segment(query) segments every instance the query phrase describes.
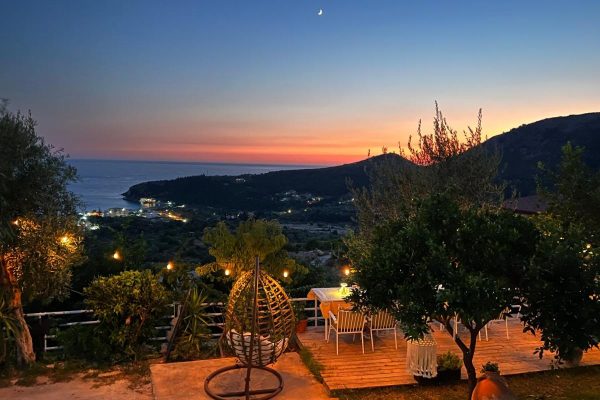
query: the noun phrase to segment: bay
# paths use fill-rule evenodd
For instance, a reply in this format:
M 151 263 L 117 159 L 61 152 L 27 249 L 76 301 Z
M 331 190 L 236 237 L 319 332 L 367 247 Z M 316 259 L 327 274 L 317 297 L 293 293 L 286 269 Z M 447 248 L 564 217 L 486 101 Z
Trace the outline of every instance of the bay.
M 224 163 L 204 163 L 153 161 L 99 160 L 85 159 L 69 159 L 68 163 L 76 168 L 78 172 L 78 181 L 70 184 L 68 188 L 82 200 L 84 210 L 105 210 L 109 208 L 119 208 L 138 209 L 141 205 L 124 200 L 122 196 L 132 185 L 148 181 L 172 179 L 188 176 L 203 175 L 211 176 L 224 175 L 259 174 L 279 170 L 286 170 L 308 168 L 315 168 L 315 166 L 297 165 L 228 164 Z

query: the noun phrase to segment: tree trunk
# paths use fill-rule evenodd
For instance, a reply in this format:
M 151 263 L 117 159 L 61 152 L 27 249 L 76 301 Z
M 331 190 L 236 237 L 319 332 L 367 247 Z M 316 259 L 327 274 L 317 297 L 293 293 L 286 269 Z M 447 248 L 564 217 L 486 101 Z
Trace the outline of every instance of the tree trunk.
M 465 368 L 467 372 L 468 380 L 468 395 L 467 400 L 470 400 L 473 392 L 475 388 L 477 381 L 476 371 L 473 362 L 473 356 L 470 352 L 464 353 L 463 351 L 463 361 Z
M 34 363 L 36 358 L 33 348 L 32 338 L 27 324 L 25 320 L 22 303 L 22 294 L 20 289 L 12 272 L 8 266 L 8 261 L 0 257 L 0 285 L 5 293 L 14 317 L 17 321 L 18 329 L 15 335 L 15 340 L 17 347 L 17 365 L 30 365 Z
M 36 358 L 33 348 L 32 338 L 27 324 L 24 315 L 20 299 L 20 290 L 17 297 L 13 295 L 13 299 L 11 299 L 11 303 L 14 307 L 13 313 L 17 320 L 18 324 L 18 331 L 16 334 L 15 340 L 17 345 L 17 363 L 20 365 L 30 365 L 35 362 Z
M 457 333 L 455 337 L 453 331 L 453 327 L 451 323 L 452 318 L 445 318 L 443 321 L 447 331 L 453 337 L 455 342 L 462 352 L 463 354 L 463 363 L 467 372 L 468 380 L 468 395 L 467 400 L 470 400 L 473 392 L 477 383 L 477 376 L 475 368 L 473 364 L 473 358 L 475 351 L 477 342 L 478 334 L 482 326 L 475 323 L 475 327 L 462 323 L 470 331 L 470 342 L 468 347 L 462 340 Z

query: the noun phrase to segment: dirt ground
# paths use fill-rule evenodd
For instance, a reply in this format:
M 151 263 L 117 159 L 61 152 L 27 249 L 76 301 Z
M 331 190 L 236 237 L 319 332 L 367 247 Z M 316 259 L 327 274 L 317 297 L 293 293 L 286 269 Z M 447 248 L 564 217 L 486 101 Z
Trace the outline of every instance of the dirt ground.
M 56 381 L 45 376 L 37 377 L 33 382 L 27 382 L 25 387 L 22 382 L 14 382 L 9 386 L 0 388 L 0 400 L 74 400 L 78 399 L 95 400 L 105 399 L 118 400 L 149 400 L 153 399 L 151 385 L 148 380 L 141 378 L 132 379 L 124 378 L 119 372 L 107 372 L 109 373 L 91 374 L 79 373 L 71 375 L 67 379 Z

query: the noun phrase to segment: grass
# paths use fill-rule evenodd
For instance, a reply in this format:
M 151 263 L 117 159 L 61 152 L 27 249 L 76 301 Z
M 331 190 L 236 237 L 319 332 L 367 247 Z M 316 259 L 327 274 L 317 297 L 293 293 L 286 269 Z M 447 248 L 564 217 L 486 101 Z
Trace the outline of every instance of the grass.
M 312 354 L 308 349 L 304 348 L 299 348 L 299 354 L 302 361 L 311 373 L 317 380 L 318 382 L 323 383 L 323 378 L 322 380 L 321 372 L 324 368 L 322 364 L 321 364 L 314 358 Z
M 531 374 L 506 377 L 510 388 L 519 399 L 536 400 L 600 400 L 600 366 L 561 369 Z M 454 385 L 431 387 L 408 386 L 388 388 L 335 391 L 332 395 L 344 400 L 464 400 L 467 392 L 467 385 L 465 381 Z

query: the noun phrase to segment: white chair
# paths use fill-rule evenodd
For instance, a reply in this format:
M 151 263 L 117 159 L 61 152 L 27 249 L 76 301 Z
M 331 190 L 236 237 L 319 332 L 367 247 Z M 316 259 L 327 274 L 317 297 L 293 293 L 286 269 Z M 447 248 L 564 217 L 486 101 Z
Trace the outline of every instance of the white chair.
M 361 312 L 353 311 L 339 310 L 337 317 L 333 312 L 329 311 L 330 321 L 327 338 L 327 342 L 329 342 L 329 337 L 332 330 L 336 332 L 336 354 L 339 355 L 339 336 L 346 334 L 360 334 L 361 336 L 362 353 L 364 354 L 364 335 L 363 333 L 365 321 L 365 317 Z
M 512 312 L 512 308 L 511 307 L 507 307 L 506 309 L 501 312 L 497 318 L 488 322 L 485 326 L 485 333 L 486 341 L 488 341 L 489 340 L 488 335 L 488 326 L 491 323 L 504 322 L 506 331 L 506 338 L 509 339 L 509 335 L 508 320 L 509 317 Z M 520 314 L 520 308 L 519 306 L 517 316 L 519 312 Z
M 394 335 L 395 345 L 396 350 L 398 349 L 397 340 L 397 333 L 396 329 L 397 325 L 396 318 L 388 312 L 384 310 L 383 310 L 371 315 L 369 326 L 369 332 L 370 334 L 372 351 L 374 352 L 374 332 L 385 331 L 393 331 Z

